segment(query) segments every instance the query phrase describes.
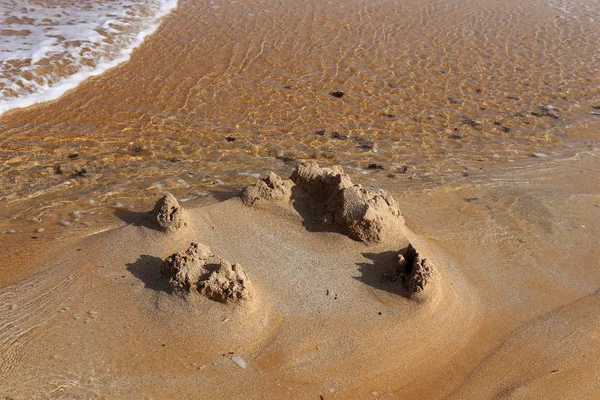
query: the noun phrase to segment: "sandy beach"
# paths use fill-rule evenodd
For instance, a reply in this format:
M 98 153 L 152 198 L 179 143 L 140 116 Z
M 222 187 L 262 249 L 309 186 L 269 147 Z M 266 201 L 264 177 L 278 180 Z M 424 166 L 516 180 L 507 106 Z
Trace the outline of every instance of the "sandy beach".
M 0 37 L 0 125 L 0 398 L 19 399 L 593 399 L 600 398 L 600 107 L 600 10 L 596 0 L 458 1 L 235 1 L 215 0 L 76 2 L 35 0 L 20 8 L 9 0 L 0 0 L 4 16 Z M 57 97 L 42 91 L 33 94 L 49 101 L 22 108 L 34 101 L 13 96 L 20 90 L 53 89 L 47 82 L 70 79 L 87 64 L 89 77 Z M 103 64 L 92 57 L 91 44 L 70 37 L 88 29 L 98 47 L 120 56 Z M 37 31 L 47 35 L 47 46 L 29 48 L 35 54 L 5 61 L 6 47 L 16 55 Z
M 407 224 L 399 224 L 388 239 L 370 246 L 336 232 L 310 231 L 290 201 L 268 201 L 258 207 L 247 207 L 236 197 L 208 206 L 188 209 L 189 225 L 168 235 L 143 222 L 147 211 L 124 211 L 122 227 L 77 240 L 62 248 L 36 254 L 30 264 L 42 266 L 42 272 L 1 289 L 3 394 L 12 398 L 124 398 L 320 398 L 595 398 L 600 394 L 598 382 L 598 265 L 599 203 L 598 160 L 594 153 L 491 180 L 486 185 L 462 185 L 447 189 L 396 193 Z M 252 302 L 238 304 L 220 303 L 201 296 L 178 296 L 170 292 L 160 270 L 165 257 L 188 247 L 190 242 L 201 242 L 225 258 L 242 264 L 254 286 Z M 403 297 L 397 282 L 386 280 L 384 274 L 393 272 L 398 252 L 410 242 L 436 266 L 436 280 L 418 299 Z

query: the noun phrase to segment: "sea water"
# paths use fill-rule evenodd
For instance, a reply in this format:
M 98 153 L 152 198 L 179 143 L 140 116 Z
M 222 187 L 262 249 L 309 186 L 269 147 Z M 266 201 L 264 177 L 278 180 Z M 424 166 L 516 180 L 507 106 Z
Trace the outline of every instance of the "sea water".
M 0 115 L 10 109 L 28 106 L 40 102 L 55 99 L 87 78 L 100 74 L 108 69 L 128 60 L 133 49 L 141 44 L 146 36 L 152 33 L 158 26 L 160 18 L 177 6 L 177 0 L 112 0 L 104 1 L 94 0 L 74 1 L 0 0 Z

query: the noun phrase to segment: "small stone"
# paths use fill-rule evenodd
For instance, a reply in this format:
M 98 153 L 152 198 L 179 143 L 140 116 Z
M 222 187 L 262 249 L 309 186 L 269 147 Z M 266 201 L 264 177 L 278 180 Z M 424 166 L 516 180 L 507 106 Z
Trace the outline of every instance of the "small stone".
M 41 233 L 45 231 L 45 228 L 40 228 L 36 230 L 37 233 Z
M 225 140 L 228 142 L 232 142 L 236 141 L 236 138 L 234 137 L 229 136 L 225 137 Z
M 456 134 L 452 134 L 448 136 L 451 139 L 458 140 L 463 138 L 463 136 Z
M 385 169 L 383 165 L 378 163 L 371 163 L 366 167 L 369 169 L 376 169 L 381 170 Z
M 88 311 L 88 314 L 91 315 L 97 315 L 98 313 L 99 312 L 95 310 L 92 310 Z
M 347 135 L 343 135 L 337 132 L 332 132 L 331 134 L 331 138 L 339 140 L 344 140 L 348 139 L 348 137 Z
M 14 310 L 17 309 L 17 304 L 11 304 L 10 306 L 10 310 Z
M 330 92 L 330 95 L 337 98 L 342 98 L 345 94 L 344 92 L 338 91 L 333 91 L 335 92 Z
M 539 152 L 536 152 L 532 153 L 532 156 L 534 157 L 545 158 L 549 156 L 544 153 Z
M 314 132 L 316 133 L 315 134 L 320 136 L 324 136 L 326 132 L 325 130 L 318 130 Z
M 59 224 L 63 226 L 67 226 L 71 225 L 71 222 L 70 221 L 62 220 L 64 221 L 60 221 Z
M 245 360 L 239 356 L 235 355 L 231 358 L 231 359 L 237 366 L 243 369 L 247 368 L 247 364 Z
M 461 120 L 462 123 L 470 126 L 475 127 L 481 124 L 481 122 L 469 117 L 463 117 Z

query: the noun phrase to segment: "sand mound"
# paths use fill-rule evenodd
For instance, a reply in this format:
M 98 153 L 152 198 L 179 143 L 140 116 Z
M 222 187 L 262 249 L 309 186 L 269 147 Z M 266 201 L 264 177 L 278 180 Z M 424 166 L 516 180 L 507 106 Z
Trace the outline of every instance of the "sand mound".
M 157 201 L 154 208 L 150 213 L 150 219 L 157 224 L 160 229 L 165 232 L 173 232 L 187 225 L 187 216 L 184 209 L 181 206 L 175 197 L 171 194 L 167 193 Z
M 291 196 L 291 189 L 294 183 L 290 180 L 284 180 L 276 174 L 272 172 L 269 172 L 266 178 L 260 180 L 255 184 L 244 188 L 241 194 L 241 198 L 245 205 L 251 206 L 260 200 L 280 200 L 289 199 Z
M 406 291 L 411 295 L 422 292 L 431 280 L 434 273 L 434 266 L 426 259 L 421 257 L 412 244 L 409 244 L 404 255 L 400 253 L 398 255 L 398 259 L 397 276 L 402 282 Z
M 322 224 L 332 226 L 354 239 L 370 244 L 382 242 L 387 225 L 403 222 L 397 202 L 389 193 L 382 190 L 376 191 L 364 188 L 360 185 L 354 185 L 340 166 L 334 166 L 330 168 L 322 167 L 315 163 L 310 162 L 299 165 L 293 172 L 289 180 L 284 180 L 272 172 L 264 179 L 259 180 L 256 184 L 246 187 L 241 194 L 241 199 L 245 205 L 250 206 L 261 200 L 278 200 L 291 199 L 297 202 L 309 201 L 310 205 L 305 208 L 310 210 Z M 302 193 L 292 190 L 295 185 Z
M 246 273 L 239 264 L 231 264 L 222 258 L 212 253 L 209 247 L 196 243 L 191 243 L 190 247 L 184 252 L 178 252 L 168 257 L 163 264 L 163 274 L 175 290 L 190 293 L 197 292 L 213 300 L 221 302 L 235 302 L 249 300 L 252 295 L 250 282 Z
M 315 163 L 303 163 L 292 173 L 291 180 L 300 188 L 311 196 L 320 204 L 317 209 L 323 222 L 334 225 L 352 238 L 370 244 L 382 242 L 386 225 L 395 223 L 402 222 L 401 214 L 397 202 L 388 192 L 371 190 L 358 185 L 354 185 L 339 165 L 331 168 L 321 168 Z

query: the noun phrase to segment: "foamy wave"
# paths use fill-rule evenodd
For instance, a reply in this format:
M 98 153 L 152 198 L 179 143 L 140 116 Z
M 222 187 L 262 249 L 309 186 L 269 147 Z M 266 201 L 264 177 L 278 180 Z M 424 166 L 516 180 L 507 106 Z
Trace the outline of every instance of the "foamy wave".
M 21 1 L 17 4 L 12 0 L 0 0 L 0 10 L 5 17 L 0 29 L 0 115 L 11 109 L 26 107 L 42 102 L 56 99 L 86 79 L 100 74 L 128 60 L 133 50 L 158 28 L 161 18 L 177 6 L 177 0 L 115 0 L 91 2 L 65 7 Z

